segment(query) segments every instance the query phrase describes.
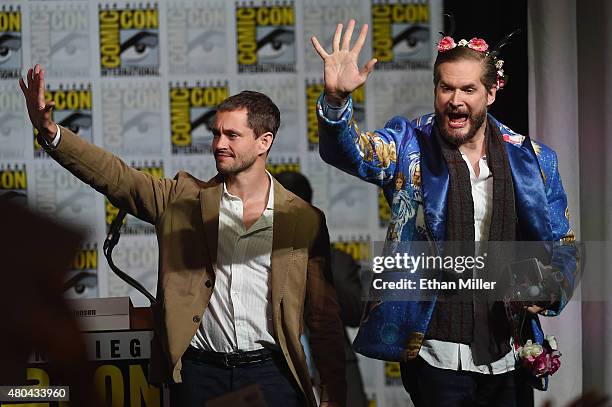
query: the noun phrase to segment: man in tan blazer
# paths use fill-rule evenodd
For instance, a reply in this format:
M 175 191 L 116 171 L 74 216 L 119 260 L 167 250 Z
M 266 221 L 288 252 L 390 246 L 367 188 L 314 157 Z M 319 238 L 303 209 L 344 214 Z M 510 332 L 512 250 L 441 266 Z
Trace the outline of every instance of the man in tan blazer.
M 258 384 L 269 406 L 316 405 L 303 350 L 299 338 L 305 321 L 310 331 L 310 342 L 322 381 L 321 406 L 344 406 L 346 397 L 342 325 L 329 270 L 329 238 L 323 214 L 282 187 L 265 169 L 267 156 L 280 122 L 279 110 L 266 95 L 255 92 L 241 92 L 218 105 L 212 147 L 219 174 L 207 183 L 181 171 L 172 179 L 157 179 L 131 168 L 112 154 L 87 142 L 51 120 L 53 102 L 47 103 L 44 97 L 44 71 L 37 65 L 28 71 L 27 84 L 19 79 L 32 123 L 39 131 L 39 141 L 56 161 L 80 179 L 108 197 L 114 205 L 155 226 L 159 245 L 158 301 L 155 308 L 157 338 L 164 358 L 151 360 L 152 370 L 181 385 L 175 386 L 181 406 L 203 405 L 206 400 L 251 384 Z

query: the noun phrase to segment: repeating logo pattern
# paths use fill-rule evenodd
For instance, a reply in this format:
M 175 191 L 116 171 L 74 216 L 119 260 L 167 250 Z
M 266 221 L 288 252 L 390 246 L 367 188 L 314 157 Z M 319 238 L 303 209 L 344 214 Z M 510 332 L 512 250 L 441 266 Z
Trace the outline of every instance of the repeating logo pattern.
M 212 129 L 214 123 L 215 107 L 230 95 L 227 81 L 221 81 L 202 83 L 198 81 L 193 85 L 182 83 L 171 84 L 169 93 L 170 99 L 170 118 L 172 154 L 188 154 L 211 153 Z
M 46 100 L 53 101 L 55 105 L 52 115 L 52 119 L 59 125 L 69 129 L 73 132 L 89 142 L 93 142 L 93 102 L 91 84 L 74 84 L 61 84 L 56 87 L 48 86 L 45 95 Z M 34 128 L 34 157 L 39 158 L 46 157 L 46 154 L 38 142 L 37 137 L 37 130 Z
M 371 8 L 372 28 L 372 55 L 379 60 L 378 68 L 383 70 L 392 69 L 396 70 L 411 69 L 428 69 L 431 60 L 430 39 L 430 13 L 429 0 L 399 0 L 393 3 L 382 0 L 373 0 Z
M 159 75 L 159 17 L 157 5 L 128 4 L 124 7 L 118 7 L 114 5 L 100 5 L 99 14 L 99 28 L 100 64 L 101 76 L 132 76 Z
M 257 5 L 250 1 L 236 3 L 236 36 L 238 67 L 239 73 L 290 72 L 294 72 L 296 68 L 295 19 L 294 2 L 284 1 L 263 2 Z
M 158 177 L 172 177 L 179 171 L 186 171 L 206 181 L 217 173 L 210 147 L 216 105 L 228 96 L 248 89 L 267 94 L 281 110 L 281 124 L 268 158 L 270 172 L 299 171 L 307 175 L 313 186 L 313 203 L 325 213 L 334 245 L 362 262 L 369 251 L 369 240 L 383 240 L 390 212 L 385 201 L 377 199 L 376 188 L 325 164 L 319 155 L 319 141 L 315 104 L 323 89 L 323 63 L 309 43 L 314 34 L 329 51 L 336 24 L 353 19 L 371 25 L 359 64 L 377 56 L 379 63 L 365 86 L 353 92 L 354 120 L 363 131 L 381 127 L 388 118 L 397 114 L 412 117 L 432 109 L 431 70 L 433 43 L 431 34 L 442 30 L 430 24 L 443 19 L 431 17 L 431 10 L 442 10 L 442 0 L 176 0 L 168 1 L 146 0 L 5 0 L 0 3 L 0 193 L 61 222 L 84 230 L 87 237 L 72 265 L 69 277 L 80 276 L 66 294 L 74 298 L 129 294 L 135 304 L 146 305 L 144 299 L 111 275 L 99 249 L 117 209 L 101 195 L 55 163 L 36 141 L 16 79 L 37 62 L 45 69 L 46 98 L 55 102 L 52 119 L 88 141 L 112 152 L 129 165 Z M 128 215 L 122 228 L 122 238 L 115 251 L 115 262 L 152 290 L 156 285 L 156 239 L 153 226 Z M 384 384 L 384 366 L 377 361 L 370 370 L 375 379 L 364 378 L 368 395 L 383 407 L 387 400 L 378 393 Z

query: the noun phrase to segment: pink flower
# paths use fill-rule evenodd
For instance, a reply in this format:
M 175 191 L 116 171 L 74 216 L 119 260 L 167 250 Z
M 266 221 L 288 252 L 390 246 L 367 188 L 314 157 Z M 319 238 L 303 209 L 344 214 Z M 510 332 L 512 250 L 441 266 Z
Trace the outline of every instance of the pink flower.
M 497 88 L 498 90 L 504 88 L 505 84 L 505 82 L 503 78 L 501 78 L 497 80 Z
M 488 49 L 488 45 L 483 39 L 477 38 L 473 38 L 468 42 L 467 46 L 472 49 L 479 52 L 486 52 Z
M 449 36 L 446 36 L 442 38 L 438 44 L 438 52 L 443 52 L 447 51 L 456 47 L 456 43 L 455 43 L 453 38 Z
M 542 353 L 541 355 L 537 357 L 533 364 L 533 370 L 536 375 L 537 376 L 541 376 L 547 373 L 548 371 L 548 360 L 547 356 L 549 356 L 545 353 Z
M 556 351 L 557 352 L 553 352 L 550 356 L 550 366 L 549 370 L 550 374 L 554 374 L 559 368 L 561 364 L 560 359 L 560 352 Z

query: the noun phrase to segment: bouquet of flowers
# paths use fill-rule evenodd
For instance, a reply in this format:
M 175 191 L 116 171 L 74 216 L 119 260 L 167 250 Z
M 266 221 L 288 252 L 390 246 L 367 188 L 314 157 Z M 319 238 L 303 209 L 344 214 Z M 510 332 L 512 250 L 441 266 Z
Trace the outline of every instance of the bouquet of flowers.
M 523 367 L 532 374 L 537 377 L 545 377 L 554 374 L 559 368 L 561 363 L 560 361 L 561 353 L 558 349 L 555 337 L 546 335 L 542 344 L 534 343 L 530 339 L 522 346 L 518 347 L 517 352 Z

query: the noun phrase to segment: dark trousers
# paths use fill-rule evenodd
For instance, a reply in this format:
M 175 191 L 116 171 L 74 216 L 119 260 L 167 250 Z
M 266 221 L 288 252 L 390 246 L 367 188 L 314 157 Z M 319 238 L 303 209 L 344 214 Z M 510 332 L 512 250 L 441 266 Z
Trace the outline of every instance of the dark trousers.
M 304 396 L 297 386 L 285 361 L 280 356 L 269 360 L 240 367 L 229 368 L 192 360 L 183 360 L 181 374 L 183 383 L 174 385 L 171 389 L 172 407 L 198 407 L 205 406 L 206 401 L 253 384 L 258 384 L 266 404 L 271 407 L 278 406 L 301 407 L 305 405 Z
M 521 369 L 498 375 L 488 375 L 464 371 L 458 371 L 436 368 L 426 363 L 422 358 L 418 357 L 415 361 L 401 364 L 402 381 L 412 400 L 415 407 L 470 407 L 474 406 L 483 407 L 533 407 L 533 390 L 528 384 L 526 375 Z

